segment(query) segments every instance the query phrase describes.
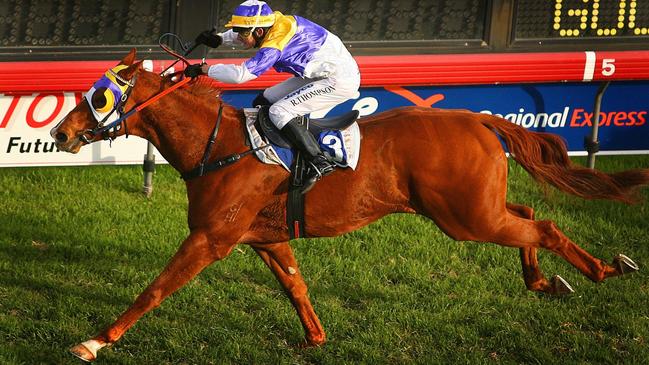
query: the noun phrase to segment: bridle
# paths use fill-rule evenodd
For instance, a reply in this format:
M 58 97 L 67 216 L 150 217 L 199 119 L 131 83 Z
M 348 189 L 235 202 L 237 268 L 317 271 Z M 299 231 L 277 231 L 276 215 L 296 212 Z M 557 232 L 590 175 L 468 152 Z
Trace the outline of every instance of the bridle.
M 126 80 L 112 69 L 106 72 L 123 84 L 128 86 L 122 94 L 119 101 L 112 109 L 94 128 L 85 130 L 81 136 L 79 136 L 79 140 L 88 144 L 94 141 L 95 137 L 99 135 L 105 140 L 113 140 L 117 137 L 117 133 L 124 127 L 126 136 L 128 136 L 128 130 L 126 122 L 127 118 L 142 110 L 164 96 L 183 86 L 193 79 L 186 77 L 172 86 L 164 90 L 132 108 L 128 112 L 124 112 L 125 105 L 135 85 L 137 78 L 137 73 L 130 80 Z M 216 123 L 209 140 L 200 163 L 197 167 L 187 172 L 181 173 L 181 177 L 185 180 L 188 180 L 203 176 L 208 172 L 212 172 L 241 160 L 241 158 L 260 150 L 270 147 L 270 144 L 260 147 L 250 149 L 242 153 L 235 153 L 218 160 L 208 163 L 208 160 L 217 137 L 222 118 L 223 108 L 222 102 L 220 104 Z M 178 58 L 177 61 L 182 60 L 187 66 L 190 63 L 184 58 L 161 44 L 161 47 L 167 52 Z M 120 116 L 115 121 L 105 124 L 106 120 L 114 113 L 116 113 Z M 90 108 L 93 108 L 92 103 L 84 97 Z
M 96 136 L 101 135 L 103 140 L 114 140 L 117 136 L 119 130 L 124 126 L 126 138 L 128 138 L 128 128 L 126 123 L 126 119 L 169 93 L 191 81 L 191 78 L 185 78 L 172 86 L 131 109 L 125 113 L 124 108 L 137 79 L 137 73 L 129 80 L 124 79 L 113 69 L 108 69 L 107 74 L 111 76 L 116 80 L 127 86 L 126 90 L 122 94 L 120 100 L 102 120 L 97 120 L 97 124 L 94 128 L 85 130 L 79 138 L 82 142 L 89 144 L 94 140 Z M 199 44 L 195 44 L 191 47 L 183 45 L 184 55 L 179 54 L 167 46 L 162 42 L 163 38 L 170 36 L 174 37 L 182 44 L 179 37 L 172 33 L 165 33 L 159 39 L 159 46 L 167 53 L 177 59 L 159 74 L 163 77 L 172 66 L 181 60 L 186 66 L 191 64 L 185 57 Z M 120 116 L 115 121 L 105 124 L 108 119 L 114 112 Z M 92 111 L 94 108 L 90 100 L 84 95 L 84 99 L 88 104 Z M 180 71 L 170 75 L 171 77 L 180 74 Z M 113 82 L 117 88 L 122 88 Z
M 94 128 L 85 130 L 79 139 L 87 144 L 91 143 L 97 135 L 101 135 L 103 140 L 114 140 L 117 136 L 118 131 L 124 126 L 126 135 L 128 137 L 128 130 L 126 120 L 129 116 L 133 114 L 133 109 L 125 114 L 124 109 L 127 100 L 136 82 L 136 75 L 130 80 L 126 80 L 111 68 L 106 72 L 123 84 L 127 85 L 126 91 L 122 93 L 119 101 L 112 109 L 102 120 L 98 120 L 97 124 Z M 120 116 L 117 120 L 105 125 L 106 121 L 115 113 L 119 114 Z M 88 103 L 89 108 L 93 108 L 92 102 L 85 97 L 82 99 Z
M 107 71 L 112 74 L 116 79 L 128 86 L 126 90 L 122 95 L 120 100 L 103 120 L 98 122 L 94 128 L 85 130 L 79 139 L 86 143 L 91 143 L 97 135 L 101 135 L 104 140 L 113 140 L 117 137 L 117 133 L 124 125 L 126 136 L 128 136 L 128 129 L 126 123 L 126 119 L 150 105 L 157 100 L 191 81 L 191 78 L 185 78 L 172 86 L 155 95 L 144 102 L 132 108 L 127 113 L 123 110 L 126 103 L 131 92 L 134 87 L 137 76 L 135 75 L 129 80 L 124 79 L 112 70 Z M 119 118 L 111 123 L 104 125 L 105 121 L 115 112 L 119 114 Z M 92 103 L 83 97 L 88 103 L 90 108 L 93 108 Z M 90 135 L 90 139 L 86 138 Z

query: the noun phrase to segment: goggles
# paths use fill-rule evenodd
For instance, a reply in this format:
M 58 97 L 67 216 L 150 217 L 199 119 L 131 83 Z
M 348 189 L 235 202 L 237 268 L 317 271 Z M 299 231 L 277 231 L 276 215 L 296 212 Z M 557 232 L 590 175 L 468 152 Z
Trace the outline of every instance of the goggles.
M 245 38 L 249 37 L 256 28 L 250 28 L 234 27 L 232 30 L 240 36 L 244 38 Z

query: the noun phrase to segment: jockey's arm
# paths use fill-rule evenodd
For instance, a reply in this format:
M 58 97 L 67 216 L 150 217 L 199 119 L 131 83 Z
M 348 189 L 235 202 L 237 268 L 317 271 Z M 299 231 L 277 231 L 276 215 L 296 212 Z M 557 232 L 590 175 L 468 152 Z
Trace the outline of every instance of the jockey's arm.
M 272 67 L 280 57 L 280 51 L 275 48 L 261 48 L 256 55 L 239 65 L 229 64 L 216 64 L 209 67 L 208 76 L 225 83 L 234 83 L 238 84 L 253 80 Z M 225 37 L 224 42 L 225 45 Z
M 209 77 L 225 83 L 231 83 L 238 84 L 246 82 L 257 78 L 257 76 L 251 73 L 246 66 L 244 61 L 241 65 L 227 64 L 217 64 L 210 66 L 207 73 Z

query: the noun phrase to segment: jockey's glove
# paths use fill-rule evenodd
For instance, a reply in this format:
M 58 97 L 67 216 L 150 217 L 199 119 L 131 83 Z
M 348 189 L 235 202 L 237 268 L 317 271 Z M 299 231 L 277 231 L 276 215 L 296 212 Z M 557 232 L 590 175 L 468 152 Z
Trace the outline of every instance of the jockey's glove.
M 206 63 L 202 63 L 198 64 L 189 65 L 185 68 L 184 73 L 185 77 L 193 78 L 197 77 L 201 75 L 207 74 L 209 67 Z
M 195 40 L 195 44 L 202 44 L 212 48 L 216 48 L 220 46 L 223 42 L 223 40 L 221 36 L 213 34 L 214 29 L 208 30 L 202 32 L 197 36 Z

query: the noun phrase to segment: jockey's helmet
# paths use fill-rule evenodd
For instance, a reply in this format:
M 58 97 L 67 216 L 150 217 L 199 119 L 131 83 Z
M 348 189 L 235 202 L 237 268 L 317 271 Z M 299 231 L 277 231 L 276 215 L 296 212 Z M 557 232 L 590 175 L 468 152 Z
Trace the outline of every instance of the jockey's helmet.
M 224 26 L 230 28 L 253 28 L 251 29 L 269 27 L 273 25 L 275 21 L 275 15 L 266 2 L 255 0 L 247 0 L 239 5 L 234 11 L 230 21 Z

